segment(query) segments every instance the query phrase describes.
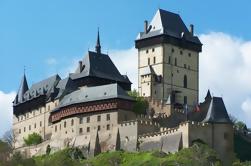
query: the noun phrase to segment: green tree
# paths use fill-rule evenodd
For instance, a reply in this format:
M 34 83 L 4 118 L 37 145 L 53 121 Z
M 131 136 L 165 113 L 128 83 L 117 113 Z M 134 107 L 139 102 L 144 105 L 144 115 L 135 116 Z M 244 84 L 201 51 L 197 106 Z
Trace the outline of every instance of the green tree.
M 133 97 L 135 100 L 136 101 L 133 108 L 133 112 L 137 113 L 138 114 L 146 114 L 146 111 L 148 107 L 148 103 L 144 98 L 144 97 L 139 96 L 139 94 L 135 89 L 132 91 L 128 92 L 129 96 Z
M 35 133 L 31 133 L 33 134 L 29 134 L 27 138 L 24 138 L 24 140 L 25 144 L 29 146 L 32 145 L 36 145 L 42 142 L 42 138 L 39 134 Z

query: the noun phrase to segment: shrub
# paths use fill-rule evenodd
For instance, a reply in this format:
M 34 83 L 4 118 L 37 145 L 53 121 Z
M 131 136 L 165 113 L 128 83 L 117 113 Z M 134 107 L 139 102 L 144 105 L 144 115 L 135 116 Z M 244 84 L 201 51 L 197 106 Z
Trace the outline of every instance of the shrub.
M 135 90 L 128 92 L 128 95 L 134 98 L 137 101 L 134 104 L 133 110 L 132 111 L 138 114 L 146 114 L 146 111 L 148 107 L 148 103 L 144 98 L 144 97 L 139 96 L 138 92 Z
M 27 138 L 24 138 L 24 140 L 25 144 L 29 146 L 32 145 L 36 145 L 42 142 L 42 138 L 39 134 L 35 133 L 31 133 L 33 134 L 29 134 Z

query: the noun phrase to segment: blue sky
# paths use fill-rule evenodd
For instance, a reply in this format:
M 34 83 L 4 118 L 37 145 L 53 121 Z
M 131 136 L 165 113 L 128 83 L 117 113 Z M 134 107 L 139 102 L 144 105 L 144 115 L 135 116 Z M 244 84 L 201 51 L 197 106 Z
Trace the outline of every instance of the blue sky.
M 29 85 L 57 72 L 68 71 L 68 69 L 62 70 L 65 66 L 70 66 L 75 59 L 83 56 L 88 49 L 93 49 L 95 44 L 97 29 L 100 26 L 101 41 L 103 52 L 109 52 L 112 50 L 124 50 L 131 49 L 134 45 L 134 41 L 138 32 L 143 30 L 143 22 L 145 19 L 150 20 L 153 16 L 158 8 L 165 9 L 180 14 L 187 25 L 191 23 L 195 24 L 195 32 L 199 35 L 214 32 L 222 32 L 231 38 L 232 41 L 237 40 L 245 43 L 251 41 L 251 9 L 250 11 L 251 2 L 247 0 L 238 1 L 220 0 L 222 1 L 212 0 L 208 1 L 194 0 L 185 1 L 179 0 L 174 1 L 168 0 L 136 0 L 115 0 L 75 0 L 71 1 L 65 0 L 0 0 L 0 73 L 1 77 L 0 82 L 0 91 L 7 94 L 13 91 L 17 91 L 24 66 L 26 66 L 26 71 L 28 79 Z M 232 103 L 227 106 L 229 108 L 233 107 L 237 109 L 241 109 Z M 244 94 L 247 96 L 240 103 L 249 98 L 249 94 Z M 223 95 L 224 90 L 216 93 Z M 7 127 L 2 130 L 0 125 L 0 131 L 6 130 Z

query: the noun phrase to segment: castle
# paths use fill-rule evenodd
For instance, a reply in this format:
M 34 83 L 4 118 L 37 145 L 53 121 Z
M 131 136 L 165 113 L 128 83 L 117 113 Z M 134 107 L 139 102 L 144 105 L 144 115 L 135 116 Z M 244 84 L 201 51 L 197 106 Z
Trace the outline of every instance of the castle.
M 144 31 L 139 33 L 135 41 L 135 46 L 138 50 L 138 94 L 146 99 L 149 105 L 145 115 L 136 114 L 132 111 L 136 100 L 127 94 L 131 89 L 131 83 L 128 77 L 120 73 L 107 54 L 102 54 L 99 33 L 97 39 L 95 51 L 89 51 L 79 63 L 74 73 L 70 73 L 68 77 L 61 79 L 59 75 L 55 75 L 39 82 L 34 84 L 29 88 L 25 74 L 21 80 L 21 84 L 13 104 L 13 115 L 14 147 L 28 156 L 44 154 L 49 144 L 53 152 L 68 147 L 79 147 L 86 157 L 93 157 L 101 152 L 122 149 L 128 151 L 139 151 L 160 150 L 170 154 L 181 149 L 191 146 L 194 141 L 201 140 L 217 151 L 224 164 L 229 165 L 233 159 L 233 127 L 221 97 L 212 97 L 209 90 L 203 103 L 198 104 L 199 80 L 199 54 L 202 50 L 202 44 L 198 37 L 194 35 L 194 26 L 190 25 L 189 31 L 178 14 L 158 9 L 151 22 L 144 21 Z M 27 147 L 24 143 L 24 138 L 33 133 L 38 133 L 44 139 L 41 144 Z

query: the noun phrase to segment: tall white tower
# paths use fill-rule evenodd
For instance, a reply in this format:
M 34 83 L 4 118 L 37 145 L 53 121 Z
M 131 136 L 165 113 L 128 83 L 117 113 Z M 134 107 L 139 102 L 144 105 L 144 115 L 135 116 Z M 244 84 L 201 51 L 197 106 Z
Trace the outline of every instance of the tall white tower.
M 194 28 L 192 24 L 189 31 L 179 15 L 174 13 L 159 9 L 150 23 L 149 25 L 145 20 L 144 27 L 144 32 L 140 32 L 135 42 L 135 46 L 138 50 L 138 89 L 141 96 L 146 97 L 151 97 L 160 100 L 167 100 L 170 95 L 172 107 L 182 107 L 186 104 L 191 107 L 198 102 L 199 86 L 199 54 L 202 49 L 202 45 L 197 36 L 194 36 Z

